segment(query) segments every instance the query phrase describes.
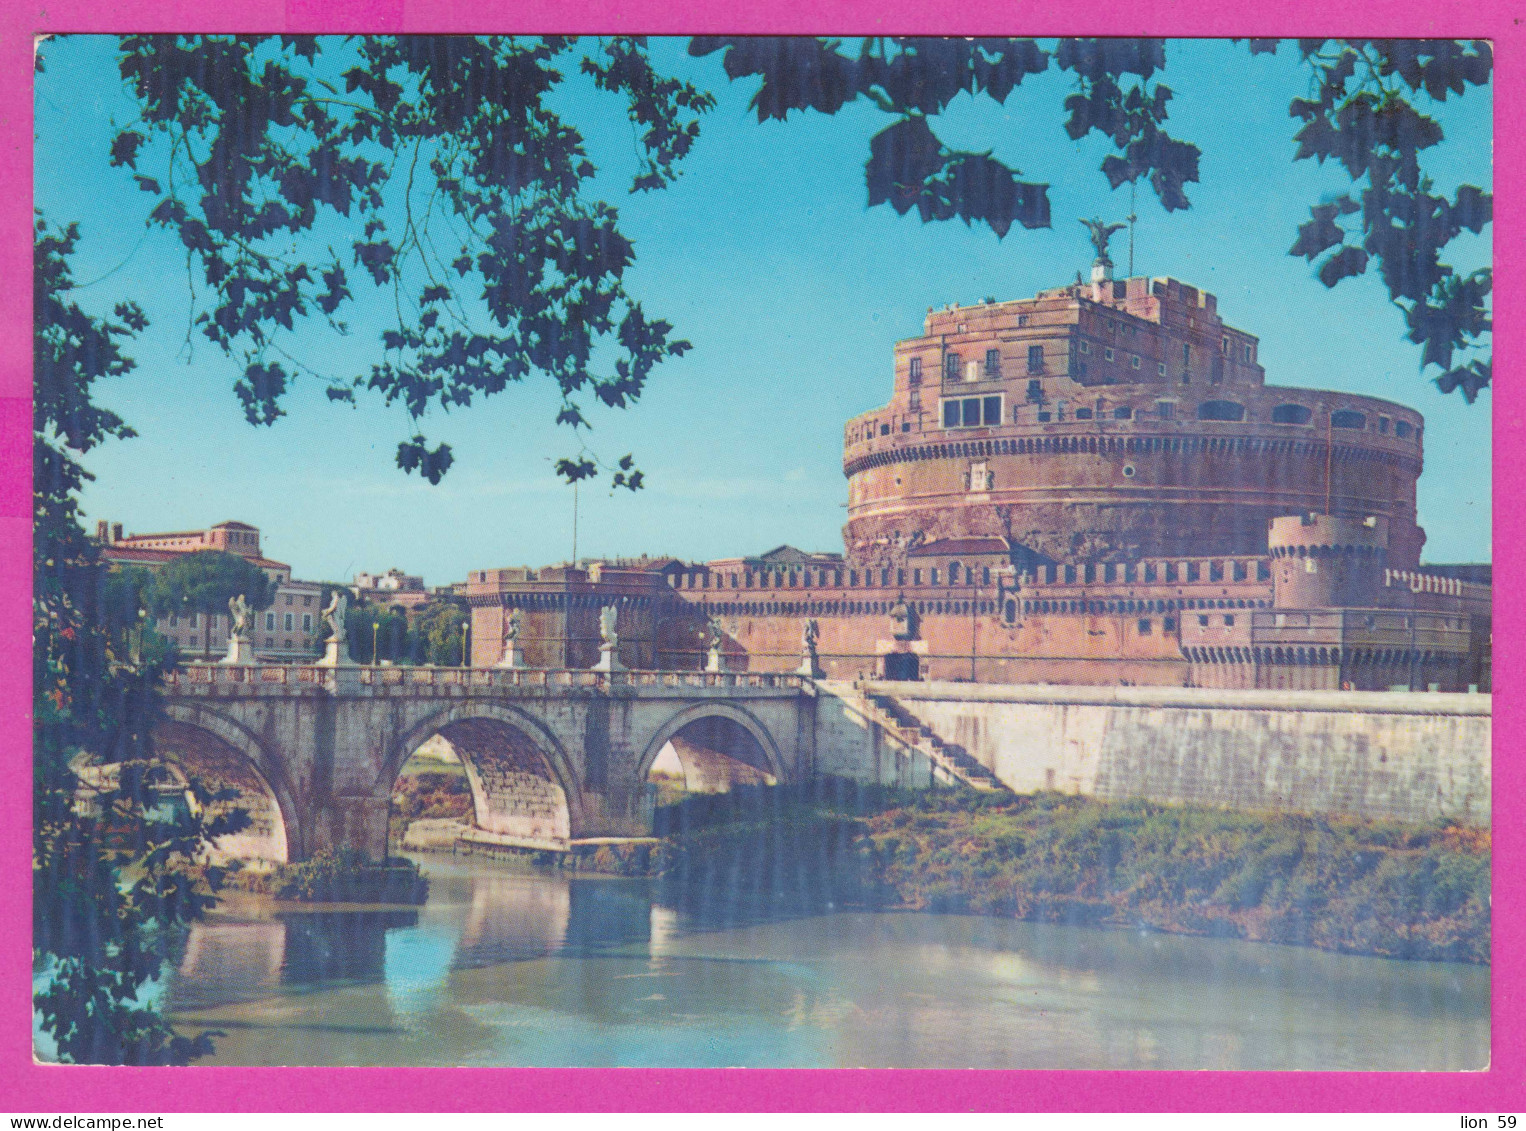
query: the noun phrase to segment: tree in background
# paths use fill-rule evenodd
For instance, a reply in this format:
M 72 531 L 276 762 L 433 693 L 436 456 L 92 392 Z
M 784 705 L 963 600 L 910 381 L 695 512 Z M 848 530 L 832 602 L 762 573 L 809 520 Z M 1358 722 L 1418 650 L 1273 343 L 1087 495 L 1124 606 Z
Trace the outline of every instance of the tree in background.
M 1004 105 L 1024 78 L 1056 68 L 1074 75 L 1074 92 L 1064 100 L 1064 130 L 1075 141 L 1097 132 L 1113 143 L 1100 168 L 1112 188 L 1145 180 L 1167 212 L 1191 206 L 1184 188 L 1198 180 L 1199 147 L 1166 133 L 1172 90 L 1154 77 L 1166 70 L 1166 39 L 1060 39 L 1045 47 L 1034 39 L 862 37 L 853 50 L 836 38 L 695 37 L 689 50 L 700 57 L 720 51 L 728 77 L 761 79 L 750 104 L 760 122 L 807 110 L 831 114 L 862 97 L 893 119 L 870 140 L 866 177 L 869 206 L 888 204 L 902 215 L 914 208 L 924 222 L 953 219 L 985 224 L 1003 238 L 1014 223 L 1027 228 L 1050 227 L 1049 185 L 1020 180 L 1021 172 L 985 153 L 951 149 L 935 133 L 936 118 L 962 93 Z M 1295 45 L 1311 76 L 1312 96 L 1292 99 L 1288 114 L 1299 123 L 1293 160 L 1336 160 L 1350 173 L 1353 191 L 1314 206 L 1289 254 L 1320 261 L 1317 277 L 1329 288 L 1374 266 L 1406 323 L 1408 339 L 1421 347 L 1420 370 L 1437 367 L 1441 392 L 1459 391 L 1470 403 L 1490 384 L 1491 269 L 1460 277 L 1440 259 L 1445 246 L 1465 230 L 1477 234 L 1492 220 L 1492 195 L 1476 186 L 1462 185 L 1450 199 L 1436 193 L 1422 156 L 1444 138 L 1441 126 L 1423 109 L 1490 83 L 1493 53 L 1487 41 L 1305 39 Z M 1277 52 L 1278 40 L 1254 39 L 1247 42 L 1252 54 Z
M 423 662 L 441 666 L 462 666 L 469 657 L 469 616 L 464 608 L 452 601 L 432 601 L 420 610 L 414 622 L 413 630 L 422 645 Z
M 403 609 L 368 603 L 358 603 L 349 605 L 346 615 L 346 631 L 349 654 L 353 661 L 364 664 L 387 662 L 395 664 L 410 664 L 415 662 L 416 645 L 407 614 Z
M 79 523 L 78 492 L 89 476 L 77 459 L 106 439 L 132 435 L 123 421 L 92 402 L 93 382 L 133 368 L 120 343 L 144 326 L 142 314 L 129 304 L 117 308 L 115 320 L 92 319 L 65 298 L 72 285 L 68 264 L 78 228 L 54 229 L 39 218 L 34 235 L 34 471 L 33 956 L 43 982 L 33 1003 L 62 1060 L 77 1062 L 129 1064 L 185 1063 L 211 1050 L 210 1038 L 182 1038 L 138 995 L 161 971 L 172 927 L 201 915 L 222 878 L 215 868 L 199 874 L 193 864 L 214 838 L 244 828 L 248 815 L 234 811 L 204 822 L 193 811 L 159 805 L 151 732 L 160 715 L 159 683 L 172 651 L 145 626 L 145 578 L 139 573 L 110 574 Z M 116 771 L 95 777 L 94 795 L 87 799 L 77 767 L 86 763 Z M 187 787 L 203 805 L 226 800 L 191 781 Z
M 157 572 L 150 598 L 152 610 L 159 615 L 196 613 L 203 616 L 203 659 L 211 659 L 212 617 L 228 615 L 229 600 L 242 593 L 252 611 L 264 610 L 274 599 L 275 586 L 261 569 L 241 556 L 214 549 L 178 555 Z

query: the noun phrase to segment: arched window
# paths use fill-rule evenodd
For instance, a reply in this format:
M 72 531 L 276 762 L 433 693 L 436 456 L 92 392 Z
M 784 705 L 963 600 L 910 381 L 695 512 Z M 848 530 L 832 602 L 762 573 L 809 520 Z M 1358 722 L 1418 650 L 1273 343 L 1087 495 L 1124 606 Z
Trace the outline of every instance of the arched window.
M 1308 424 L 1312 416 L 1312 411 L 1305 406 L 1294 404 L 1282 404 L 1274 407 L 1271 414 L 1272 423 L 1303 425 Z
M 949 562 L 948 569 L 948 580 L 950 585 L 955 585 L 960 584 L 962 577 L 962 567 L 961 563 L 957 561 Z
M 1366 425 L 1366 417 L 1363 413 L 1351 410 L 1341 410 L 1332 413 L 1330 423 L 1332 428 L 1359 430 L 1364 430 Z
M 1234 402 L 1218 400 L 1204 401 L 1198 406 L 1197 415 L 1198 420 L 1215 421 L 1240 421 L 1244 419 L 1245 413 L 1244 405 Z

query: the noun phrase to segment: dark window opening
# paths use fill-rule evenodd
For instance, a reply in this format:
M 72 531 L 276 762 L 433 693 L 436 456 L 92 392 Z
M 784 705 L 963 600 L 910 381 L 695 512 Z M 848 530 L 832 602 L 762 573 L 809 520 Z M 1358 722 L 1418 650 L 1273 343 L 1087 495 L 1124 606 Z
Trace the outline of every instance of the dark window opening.
M 1206 401 L 1199 405 L 1197 412 L 1198 419 L 1208 421 L 1242 421 L 1245 416 L 1245 406 L 1234 402 L 1218 400 Z
M 1001 397 L 984 397 L 982 403 L 983 423 L 988 426 L 1001 424 Z
M 955 381 L 959 380 L 960 358 L 957 353 L 947 353 L 944 358 L 944 380 L 949 381 Z
M 912 357 L 909 363 L 909 380 L 910 384 L 915 385 L 920 384 L 922 377 L 922 359 L 919 357 Z
M 1000 354 L 998 349 L 990 349 L 986 351 L 985 360 L 985 371 L 988 376 L 997 376 L 1000 372 Z
M 1140 618 L 1137 623 L 1137 630 L 1140 635 L 1149 635 L 1152 631 L 1152 621 L 1147 618 Z
M 1282 404 L 1274 407 L 1271 413 L 1271 419 L 1273 423 L 1292 424 L 1299 425 L 1308 424 L 1312 416 L 1312 411 L 1302 405 L 1290 404 Z
M 1395 425 L 1395 433 L 1398 438 L 1408 438 L 1412 431 L 1412 427 L 1409 422 L 1400 420 Z
M 1351 410 L 1341 410 L 1332 413 L 1330 423 L 1332 428 L 1359 430 L 1364 430 L 1366 425 L 1366 417 L 1363 413 Z
M 1113 418 L 1119 420 L 1127 420 L 1132 418 L 1133 412 L 1131 406 L 1116 406 L 1113 411 Z
M 890 425 L 888 423 L 880 425 L 879 434 L 882 436 L 889 435 L 891 430 Z
M 1075 419 L 1080 420 L 1089 420 L 1093 418 L 1093 410 L 1089 408 L 1079 408 L 1075 410 Z
M 1028 350 L 1028 372 L 1033 373 L 1041 373 L 1044 369 L 1043 347 L 1039 345 L 1031 345 Z
M 1176 631 L 1176 623 L 1175 618 L 1169 617 L 1165 617 L 1162 621 L 1162 630 L 1166 633 L 1170 633 Z
M 1042 403 L 1043 399 L 1042 386 L 1041 382 L 1037 379 L 1029 379 L 1027 386 L 1027 399 L 1031 402 Z

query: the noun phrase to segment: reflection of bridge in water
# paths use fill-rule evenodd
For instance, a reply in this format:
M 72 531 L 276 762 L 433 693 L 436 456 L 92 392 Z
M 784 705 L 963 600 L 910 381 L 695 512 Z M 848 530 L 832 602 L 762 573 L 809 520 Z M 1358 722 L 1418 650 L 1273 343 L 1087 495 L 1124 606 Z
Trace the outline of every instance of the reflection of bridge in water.
M 442 735 L 460 756 L 470 784 L 477 830 L 504 842 L 551 848 L 579 838 L 637 836 L 650 832 L 649 772 L 664 747 L 676 753 L 690 788 L 716 791 L 736 782 L 797 780 L 814 773 L 816 692 L 811 680 L 787 674 L 360 667 L 191 665 L 170 673 L 165 720 L 156 732 L 156 749 L 168 761 L 212 784 L 236 788 L 252 818 L 251 828 L 222 847 L 236 855 L 296 861 L 328 847 L 357 849 L 374 858 L 385 854 L 390 793 L 406 758 L 429 738 Z

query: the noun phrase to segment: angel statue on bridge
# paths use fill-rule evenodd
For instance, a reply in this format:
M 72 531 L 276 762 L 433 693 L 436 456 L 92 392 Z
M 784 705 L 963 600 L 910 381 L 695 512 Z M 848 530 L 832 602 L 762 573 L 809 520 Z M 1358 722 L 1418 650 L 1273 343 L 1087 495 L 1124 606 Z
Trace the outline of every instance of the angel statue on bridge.
M 602 607 L 600 613 L 599 627 L 602 650 L 612 650 L 618 643 L 617 625 L 618 609 L 616 605 L 611 604 Z
M 322 614 L 331 629 L 330 641 L 343 644 L 347 638 L 345 622 L 347 611 L 348 597 L 344 590 L 335 589 L 327 606 L 323 609 Z
M 244 639 L 248 637 L 250 614 L 251 610 L 243 593 L 238 593 L 228 601 L 231 626 L 231 636 L 236 639 Z

